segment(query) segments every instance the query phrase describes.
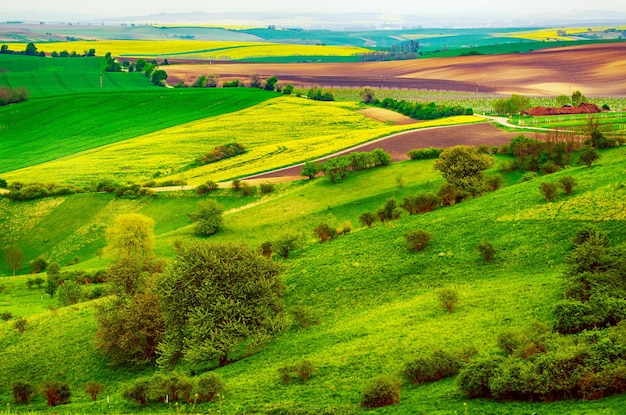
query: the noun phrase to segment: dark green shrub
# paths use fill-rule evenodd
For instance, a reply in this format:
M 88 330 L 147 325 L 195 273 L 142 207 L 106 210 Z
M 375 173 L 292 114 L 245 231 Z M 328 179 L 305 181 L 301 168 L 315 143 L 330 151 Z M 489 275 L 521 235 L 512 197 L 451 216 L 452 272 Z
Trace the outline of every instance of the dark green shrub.
M 486 191 L 495 191 L 501 188 L 505 182 L 504 177 L 500 174 L 496 174 L 494 175 L 490 175 L 485 178 L 484 187 Z
M 268 258 L 271 258 L 272 254 L 273 243 L 270 241 L 265 241 L 267 242 L 263 242 L 260 246 L 259 249 L 262 255 Z
M 282 236 L 274 242 L 274 249 L 277 254 L 282 258 L 287 259 L 292 251 L 299 249 L 302 245 L 302 238 L 297 234 L 287 234 Z
M 433 194 L 428 193 L 419 194 L 414 196 L 405 197 L 400 205 L 400 207 L 404 209 L 411 215 L 419 213 L 425 213 L 430 212 L 436 209 L 440 205 L 440 201 L 438 197 Z
M 3 311 L 5 312 L 0 313 L 0 319 L 4 321 L 7 321 L 13 318 L 13 317 L 12 313 L 8 311 Z
M 248 185 L 247 183 L 242 183 L 241 190 L 242 194 L 247 197 L 252 196 L 256 193 L 257 189 L 256 187 Z
M 27 320 L 23 317 L 19 317 L 14 321 L 13 325 L 14 329 L 20 332 L 20 333 L 24 333 L 28 324 Z
M 567 175 L 569 176 L 564 176 L 560 177 L 558 181 L 560 185 L 568 196 L 572 194 L 573 190 L 577 185 L 578 184 L 575 178 L 571 176 Z
M 71 392 L 68 383 L 62 382 L 54 381 L 56 382 L 46 382 L 43 387 L 43 391 L 46 397 L 47 405 L 51 407 L 64 404 L 68 404 L 71 396 Z
M 555 173 L 559 171 L 560 171 L 560 167 L 552 161 L 550 161 L 543 163 L 540 167 L 540 171 L 542 175 L 546 175 Z
M 26 382 L 18 381 L 12 384 L 13 399 L 15 404 L 21 404 L 30 403 L 31 398 L 34 394 L 34 389 L 32 385 Z
M 45 270 L 48 264 L 47 260 L 41 256 L 36 259 L 29 262 L 30 272 L 33 274 L 39 273 Z
M 149 381 L 145 380 L 136 380 L 133 384 L 126 388 L 122 393 L 123 398 L 130 401 L 141 404 L 141 405 L 145 406 L 149 400 L 151 387 Z
M 210 180 L 205 183 L 207 187 L 210 191 L 217 190 L 219 187 L 218 183 Z
M 400 403 L 401 399 L 400 393 L 401 391 L 401 383 L 399 379 L 391 376 L 381 376 L 371 381 L 365 388 L 362 400 L 362 406 L 369 408 L 377 408 Z
M 195 189 L 195 193 L 198 195 L 204 195 L 210 192 L 210 191 L 209 187 L 205 184 L 199 184 Z
M 459 387 L 462 393 L 471 398 L 491 398 L 491 391 L 489 386 L 490 380 L 500 369 L 501 364 L 504 362 L 504 358 L 500 356 L 483 356 L 470 361 L 469 364 L 460 370 L 458 378 Z
M 382 222 L 388 221 L 395 220 L 399 219 L 401 211 L 397 206 L 397 202 L 396 202 L 395 198 L 389 198 L 383 206 L 376 211 L 377 215 Z
M 429 147 L 430 148 L 418 149 L 410 150 L 407 154 L 411 160 L 419 160 L 434 159 L 438 158 L 445 149 L 441 148 Z
M 458 294 L 455 290 L 451 289 L 441 289 L 437 291 L 437 295 L 441 305 L 448 313 L 450 313 L 458 301 Z
M 315 228 L 313 232 L 315 236 L 319 239 L 322 244 L 337 237 L 337 231 L 326 223 L 322 223 Z
M 410 232 L 405 234 L 404 237 L 408 247 L 416 251 L 421 251 L 427 246 L 431 239 L 431 234 L 426 231 L 421 230 Z
M 231 186 L 234 192 L 237 192 L 241 190 L 242 183 L 240 179 L 235 179 L 231 181 Z
M 591 167 L 592 163 L 599 159 L 600 157 L 600 153 L 593 147 L 585 147 L 581 152 L 579 158 L 579 162 L 583 163 L 589 168 Z
M 490 151 L 491 147 L 485 144 L 481 144 L 477 149 L 479 153 L 484 154 L 490 154 Z
M 225 384 L 219 375 L 213 372 L 208 372 L 201 375 L 197 380 L 194 390 L 194 394 L 196 394 L 199 402 L 214 402 L 216 395 L 223 394 L 225 390 Z
M 525 182 L 530 181 L 540 176 L 536 173 L 538 172 L 530 171 L 525 173 L 524 173 L 520 179 L 519 178 L 519 182 Z
M 191 396 L 193 388 L 193 384 L 190 378 L 184 374 L 179 372 L 171 372 L 173 373 L 155 375 L 150 381 L 152 386 L 151 391 L 151 398 L 156 401 L 169 402 L 191 402 Z
M 406 364 L 402 373 L 407 379 L 414 384 L 418 384 L 426 382 L 431 382 L 454 376 L 460 371 L 461 363 L 458 357 L 448 352 L 437 350 L 426 356 L 418 358 Z
M 88 393 L 93 401 L 96 401 L 99 394 L 103 391 L 104 391 L 104 385 L 101 383 L 96 381 L 86 382 L 85 389 L 86 393 Z
M 300 175 L 303 176 L 309 177 L 309 179 L 313 179 L 322 169 L 320 164 L 313 162 L 308 162 L 304 164 L 301 172 Z
M 65 281 L 59 288 L 57 294 L 59 305 L 63 307 L 75 304 L 79 302 L 83 299 L 83 293 L 82 289 L 80 285 L 73 281 Z
M 214 200 L 212 198 L 198 203 L 198 211 L 190 216 L 192 222 L 195 222 L 194 229 L 195 233 L 206 236 L 214 234 L 218 232 L 223 222 L 222 213 L 223 215 L 223 207 Z
M 507 354 L 511 355 L 514 353 L 524 345 L 525 341 L 524 337 L 520 333 L 513 331 L 510 330 L 499 333 L 497 337 L 497 344 L 499 348 Z
M 313 363 L 307 360 L 304 360 L 295 365 L 294 369 L 297 375 L 301 378 L 303 382 L 307 382 L 310 377 L 315 371 L 315 367 Z
M 295 321 L 301 326 L 299 327 L 306 329 L 310 325 L 317 324 L 317 320 L 314 315 L 312 307 L 302 305 L 298 305 L 292 309 L 292 313 Z
M 436 195 L 441 199 L 443 205 L 452 206 L 456 204 L 458 193 L 455 187 L 448 183 L 445 183 L 440 189 Z
M 352 230 L 352 225 L 350 221 L 348 220 L 338 226 L 337 230 L 337 234 L 340 236 L 349 234 Z
M 493 259 L 495 255 L 495 248 L 492 243 L 486 240 L 483 240 L 476 248 L 480 254 L 483 259 L 487 262 L 491 262 Z
M 0 178 L 0 188 L 6 189 L 8 185 L 7 181 L 4 179 Z
M 270 183 L 263 183 L 259 186 L 261 193 L 266 194 L 272 193 L 275 189 L 275 188 L 274 184 Z
M 370 212 L 365 212 L 359 216 L 359 221 L 363 224 L 367 226 L 369 228 L 371 228 L 376 219 L 376 215 L 374 213 Z
M 577 230 L 573 238 L 573 243 L 577 245 L 581 245 L 586 242 L 589 241 L 595 245 L 598 245 L 605 248 L 608 244 L 607 237 L 605 233 L 590 225 L 586 224 Z
M 541 193 L 545 198 L 547 202 L 551 202 L 556 199 L 558 192 L 558 188 L 556 183 L 552 182 L 544 182 L 539 185 L 539 188 Z

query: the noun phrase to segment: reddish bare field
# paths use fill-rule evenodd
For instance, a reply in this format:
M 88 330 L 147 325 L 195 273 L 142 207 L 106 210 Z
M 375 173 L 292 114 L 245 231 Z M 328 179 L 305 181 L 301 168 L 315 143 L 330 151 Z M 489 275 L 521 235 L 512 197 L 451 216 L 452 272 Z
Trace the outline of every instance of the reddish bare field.
M 591 96 L 626 96 L 626 83 L 623 78 L 626 71 L 626 42 L 619 43 L 561 47 L 520 54 L 500 55 L 485 55 L 449 58 L 435 58 L 387 62 L 266 64 L 241 63 L 189 64 L 173 65 L 167 68 L 170 84 L 182 81 L 190 83 L 199 75 L 219 74 L 222 80 L 238 79 L 247 81 L 249 73 L 259 73 L 262 77 L 277 76 L 281 82 L 303 87 L 312 85 L 361 87 L 363 86 L 499 93 L 506 94 L 516 93 L 532 95 L 568 95 L 574 90 L 580 90 Z
M 390 154 L 393 162 L 410 159 L 407 154 L 411 149 L 434 147 L 448 147 L 456 145 L 477 145 L 486 144 L 492 146 L 499 146 L 507 143 L 521 133 L 503 131 L 488 123 L 476 124 L 429 128 L 411 131 L 394 135 L 382 140 L 360 146 L 356 148 L 344 151 L 329 157 L 347 154 L 356 151 L 371 151 L 377 148 L 382 148 Z M 290 177 L 299 176 L 302 166 L 295 166 L 283 170 L 266 173 L 249 177 L 256 179 L 262 179 L 278 177 Z

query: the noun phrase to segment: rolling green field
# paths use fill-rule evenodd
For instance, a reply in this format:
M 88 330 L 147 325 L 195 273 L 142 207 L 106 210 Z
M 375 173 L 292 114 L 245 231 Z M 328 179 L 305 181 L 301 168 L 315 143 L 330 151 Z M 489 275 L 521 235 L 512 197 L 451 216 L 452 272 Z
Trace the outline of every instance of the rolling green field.
M 258 353 L 215 371 L 227 382 L 228 391 L 221 402 L 185 408 L 154 404 L 144 410 L 121 399 L 120 389 L 131 380 L 154 373 L 154 367 L 109 367 L 94 348 L 93 302 L 46 311 L 53 303 L 38 289 L 27 290 L 24 277 L 6 277 L 1 282 L 7 287 L 0 296 L 0 311 L 9 310 L 28 318 L 27 332 L 19 335 L 9 323 L 0 323 L 0 345 L 4 353 L 0 384 L 6 384 L 17 377 L 37 383 L 49 376 L 68 381 L 73 390 L 72 403 L 61 409 L 68 412 L 105 413 L 196 411 L 215 413 L 286 413 L 297 408 L 302 413 L 368 413 L 358 407 L 363 388 L 370 379 L 381 374 L 399 375 L 404 363 L 431 347 L 451 348 L 470 344 L 483 351 L 494 351 L 496 334 L 508 328 L 525 328 L 534 320 L 550 324 L 552 304 L 562 295 L 561 277 L 572 234 L 584 223 L 591 223 L 608 232 L 612 242 L 625 242 L 623 209 L 606 210 L 626 199 L 622 174 L 626 161 L 625 149 L 604 150 L 602 160 L 591 168 L 575 167 L 552 176 L 516 184 L 516 176 L 508 176 L 508 187 L 455 206 L 363 229 L 355 219 L 362 212 L 380 206 L 386 199 L 438 188 L 443 181 L 433 170 L 431 161 L 397 163 L 390 167 L 356 173 L 335 186 L 323 179 L 286 186 L 262 199 L 230 198 L 228 189 L 217 199 L 234 207 L 254 201 L 248 208 L 226 214 L 225 230 L 210 239 L 216 241 L 245 240 L 254 248 L 262 240 L 291 232 L 302 233 L 307 243 L 286 262 L 287 306 L 309 305 L 319 323 L 306 329 L 291 327 Z M 438 413 L 503 414 L 517 413 L 570 414 L 620 414 L 626 399 L 622 395 L 597 401 L 567 401 L 551 403 L 510 403 L 465 399 L 458 391 L 454 379 L 419 386 L 403 385 L 401 404 L 375 411 L 390 414 Z M 197 196 L 177 198 L 171 195 L 148 200 L 115 200 L 105 195 L 70 195 L 42 218 L 50 242 L 73 231 L 57 221 L 68 215 L 56 209 L 78 209 L 86 212 L 75 220 L 88 223 L 89 210 L 142 212 L 156 219 L 157 252 L 170 256 L 172 240 L 191 238 L 184 212 L 193 209 Z M 538 183 L 569 174 L 581 183 L 572 196 L 547 204 L 537 191 Z M 307 383 L 282 384 L 277 369 L 307 358 L 318 368 Z M 354 232 L 325 244 L 315 242 L 310 230 L 322 220 L 334 225 L 352 220 Z M 401 235 L 414 229 L 426 229 L 434 235 L 431 243 L 421 254 L 408 251 Z M 461 299 L 450 315 L 439 308 L 434 292 L 440 287 L 455 288 Z M 92 379 L 106 383 L 109 405 L 103 397 L 92 404 L 81 385 Z M 483 239 L 489 239 L 497 249 L 496 259 L 489 264 L 483 262 L 473 248 Z M 103 264 L 97 259 L 79 262 L 75 267 L 88 268 Z M 37 397 L 30 410 L 45 411 L 45 402 Z M 9 389 L 0 389 L 3 402 L 9 402 Z M 398 174 L 406 178 L 403 188 L 397 185 Z M 101 207 L 116 202 L 117 209 Z M 588 202 L 604 200 L 606 205 Z M 182 365 L 181 370 L 195 369 Z

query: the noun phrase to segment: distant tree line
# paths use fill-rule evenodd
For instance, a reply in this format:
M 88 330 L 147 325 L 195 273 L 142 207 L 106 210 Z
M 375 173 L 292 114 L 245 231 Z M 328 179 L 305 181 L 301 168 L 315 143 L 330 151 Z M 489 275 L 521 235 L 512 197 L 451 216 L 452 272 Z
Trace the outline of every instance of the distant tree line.
M 416 59 L 419 55 L 419 49 L 421 45 L 418 41 L 412 40 L 393 45 L 391 47 L 371 52 L 360 54 L 360 60 L 365 62 L 370 61 L 380 61 L 403 60 Z
M 78 57 L 95 57 L 96 51 L 94 48 L 92 48 L 87 51 L 86 50 L 83 54 L 79 54 L 75 51 L 69 52 L 67 50 L 63 50 L 60 52 L 54 51 L 49 55 L 54 58 L 61 57 L 59 58 L 64 58 L 71 57 L 69 58 Z
M 43 51 L 39 51 L 33 42 L 27 44 L 25 51 L 16 51 L 9 49 L 8 45 L 4 44 L 0 46 L 0 54 L 17 54 L 31 56 L 36 56 L 45 57 L 45 53 Z
M 452 116 L 461 115 L 473 115 L 473 111 L 472 108 L 465 108 L 458 106 L 447 106 L 431 102 L 426 104 L 419 102 L 412 102 L 403 100 L 399 101 L 391 98 L 386 98 L 381 101 L 376 99 L 371 102 L 371 105 L 392 110 L 403 114 L 417 120 L 430 120 Z

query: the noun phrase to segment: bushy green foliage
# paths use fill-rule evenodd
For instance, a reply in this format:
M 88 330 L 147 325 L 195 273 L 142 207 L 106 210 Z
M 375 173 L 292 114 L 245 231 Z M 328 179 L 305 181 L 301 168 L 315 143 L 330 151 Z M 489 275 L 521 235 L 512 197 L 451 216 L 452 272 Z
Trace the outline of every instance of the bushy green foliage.
M 365 388 L 361 402 L 362 406 L 369 408 L 378 408 L 390 405 L 394 405 L 400 403 L 401 399 L 400 393 L 401 391 L 401 384 L 400 380 L 392 376 L 380 376 L 380 377 L 373 379 Z
M 263 183 L 259 185 L 259 188 L 262 194 L 268 194 L 274 192 L 275 188 L 275 185 L 271 183 Z
M 37 257 L 39 258 L 30 261 L 29 264 L 30 272 L 34 274 L 35 273 L 39 273 L 45 270 L 48 265 L 48 261 L 42 256 Z
M 569 175 L 565 176 L 561 176 L 558 181 L 559 184 L 568 196 L 572 194 L 573 190 L 578 184 L 576 180 L 573 176 Z
M 160 303 L 165 317 L 165 337 L 159 346 L 160 354 L 159 362 L 163 365 L 175 364 L 181 357 L 192 364 L 217 359 L 222 366 L 229 362 L 228 358 L 243 342 L 262 341 L 268 339 L 282 329 L 284 322 L 284 306 L 282 297 L 285 287 L 279 275 L 282 270 L 281 264 L 252 252 L 247 246 L 240 244 L 221 245 L 194 242 L 181 245 L 177 250 L 177 256 L 159 279 L 157 285 L 162 298 Z
M 390 98 L 386 98 L 379 102 L 376 99 L 372 104 L 382 108 L 386 108 L 403 114 L 417 120 L 430 120 L 458 115 L 471 115 L 473 112 L 471 108 L 465 108 L 458 106 L 447 106 L 430 102 L 429 103 L 400 101 Z
M 437 381 L 457 375 L 461 367 L 461 362 L 458 356 L 452 353 L 442 350 L 435 350 L 423 356 L 411 361 L 406 364 L 402 373 L 407 380 L 416 385 L 421 383 Z
M 478 244 L 476 249 L 480 254 L 483 259 L 487 262 L 491 262 L 492 261 L 494 257 L 496 252 L 495 248 L 492 243 L 486 240 L 483 240 L 482 242 Z
M 24 318 L 22 317 L 18 317 L 13 323 L 13 328 L 18 331 L 18 332 L 23 333 L 25 332 L 28 325 L 28 321 Z
M 26 101 L 29 97 L 30 93 L 28 89 L 23 87 L 13 88 L 8 87 L 3 85 L 4 86 L 0 86 L 0 106 L 3 106 L 11 104 L 18 103 Z
M 65 281 L 59 288 L 57 292 L 57 296 L 59 304 L 61 307 L 72 305 L 82 301 L 84 295 L 82 289 L 80 285 L 73 281 Z
M 383 206 L 377 209 L 376 214 L 381 221 L 382 222 L 400 219 L 401 211 L 402 210 L 397 207 L 397 203 L 395 198 L 389 198 Z
M 105 387 L 102 383 L 95 381 L 90 381 L 85 384 L 85 392 L 90 395 L 92 401 L 96 401 L 99 394 L 104 391 Z
M 291 233 L 280 236 L 274 243 L 274 249 L 277 254 L 281 257 L 285 259 L 289 258 L 290 253 L 295 250 L 301 248 L 303 244 L 302 237 L 298 234 L 294 233 Z
M 363 224 L 367 226 L 369 228 L 371 228 L 376 219 L 376 215 L 374 213 L 370 212 L 365 212 L 359 216 L 359 221 Z
M 252 196 L 256 193 L 257 189 L 255 186 L 251 186 L 244 182 L 243 184 L 242 182 L 241 191 L 242 195 L 246 197 Z
M 439 199 L 436 195 L 428 193 L 423 193 L 413 196 L 409 196 L 405 197 L 400 205 L 400 207 L 404 209 L 411 215 L 419 213 L 425 213 L 430 212 L 436 209 L 441 203 Z
M 490 386 L 490 380 L 499 369 L 501 364 L 506 360 L 500 356 L 481 356 L 469 362 L 464 368 L 460 370 L 458 378 L 459 387 L 462 393 L 471 398 L 488 398 L 492 397 Z
M 301 328 L 306 329 L 309 325 L 313 324 L 317 324 L 317 320 L 313 311 L 312 307 L 303 305 L 297 305 L 291 310 L 291 314 L 292 314 L 295 321 L 299 324 Z
M 313 162 L 308 162 L 303 165 L 300 175 L 303 176 L 309 177 L 309 179 L 313 179 L 319 172 L 323 168 L 321 168 L 320 164 Z
M 288 384 L 293 377 L 299 377 L 302 381 L 306 383 L 311 375 L 313 374 L 316 368 L 313 363 L 308 360 L 304 360 L 296 364 L 285 366 L 278 369 L 279 373 L 284 384 Z
M 310 99 L 321 101 L 334 101 L 334 95 L 329 91 L 324 91 L 320 88 L 316 87 L 309 89 L 306 96 Z
M 416 251 L 420 251 L 424 249 L 428 244 L 432 237 L 430 233 L 426 231 L 422 230 L 416 230 L 418 231 L 413 231 L 405 234 L 404 236 L 407 246 L 411 249 Z
M 500 174 L 496 174 L 488 176 L 484 179 L 484 189 L 487 191 L 495 191 L 501 188 L 505 182 L 504 177 Z
M 64 404 L 68 404 L 70 400 L 71 394 L 70 388 L 68 384 L 64 382 L 54 381 L 50 382 L 46 382 L 43 387 L 43 390 L 47 401 L 47 405 L 51 407 Z
M 557 164 L 552 161 L 548 161 L 540 165 L 540 171 L 542 175 L 547 175 L 555 173 L 559 171 L 560 171 L 560 168 Z
M 194 229 L 195 233 L 206 236 L 216 234 L 222 225 L 223 221 L 222 215 L 224 210 L 222 206 L 212 199 L 208 199 L 200 202 L 198 202 L 198 209 L 195 213 L 191 215 L 191 220 L 195 222 Z
M 420 160 L 433 159 L 437 159 L 440 155 L 445 149 L 443 148 L 430 147 L 426 148 L 410 150 L 407 154 L 411 160 Z
M 437 296 L 443 309 L 450 313 L 458 301 L 459 297 L 457 291 L 449 288 L 444 288 L 437 291 Z
M 552 182 L 543 182 L 539 184 L 539 189 L 542 195 L 543 195 L 547 202 L 551 202 L 555 200 L 558 194 L 558 187 L 556 183 Z
M 447 182 L 456 188 L 467 191 L 475 191 L 482 186 L 483 180 L 483 172 L 494 164 L 494 158 L 484 154 L 480 154 L 474 146 L 454 146 L 445 150 L 434 164 L 434 168 L 440 171 Z
M 452 206 L 456 204 L 458 193 L 455 187 L 449 183 L 445 183 L 440 189 L 437 194 L 443 205 Z
M 593 147 L 585 147 L 580 153 L 579 158 L 579 162 L 583 163 L 589 168 L 590 168 L 592 164 L 600 158 L 600 153 Z
M 126 399 L 133 402 L 138 403 L 144 406 L 147 404 L 150 397 L 151 387 L 150 382 L 144 379 L 140 379 L 135 381 L 125 389 L 122 392 L 122 396 Z
M 213 372 L 206 372 L 198 377 L 193 391 L 197 396 L 199 402 L 214 402 L 216 395 L 224 393 L 226 387 L 224 382 L 219 375 Z

